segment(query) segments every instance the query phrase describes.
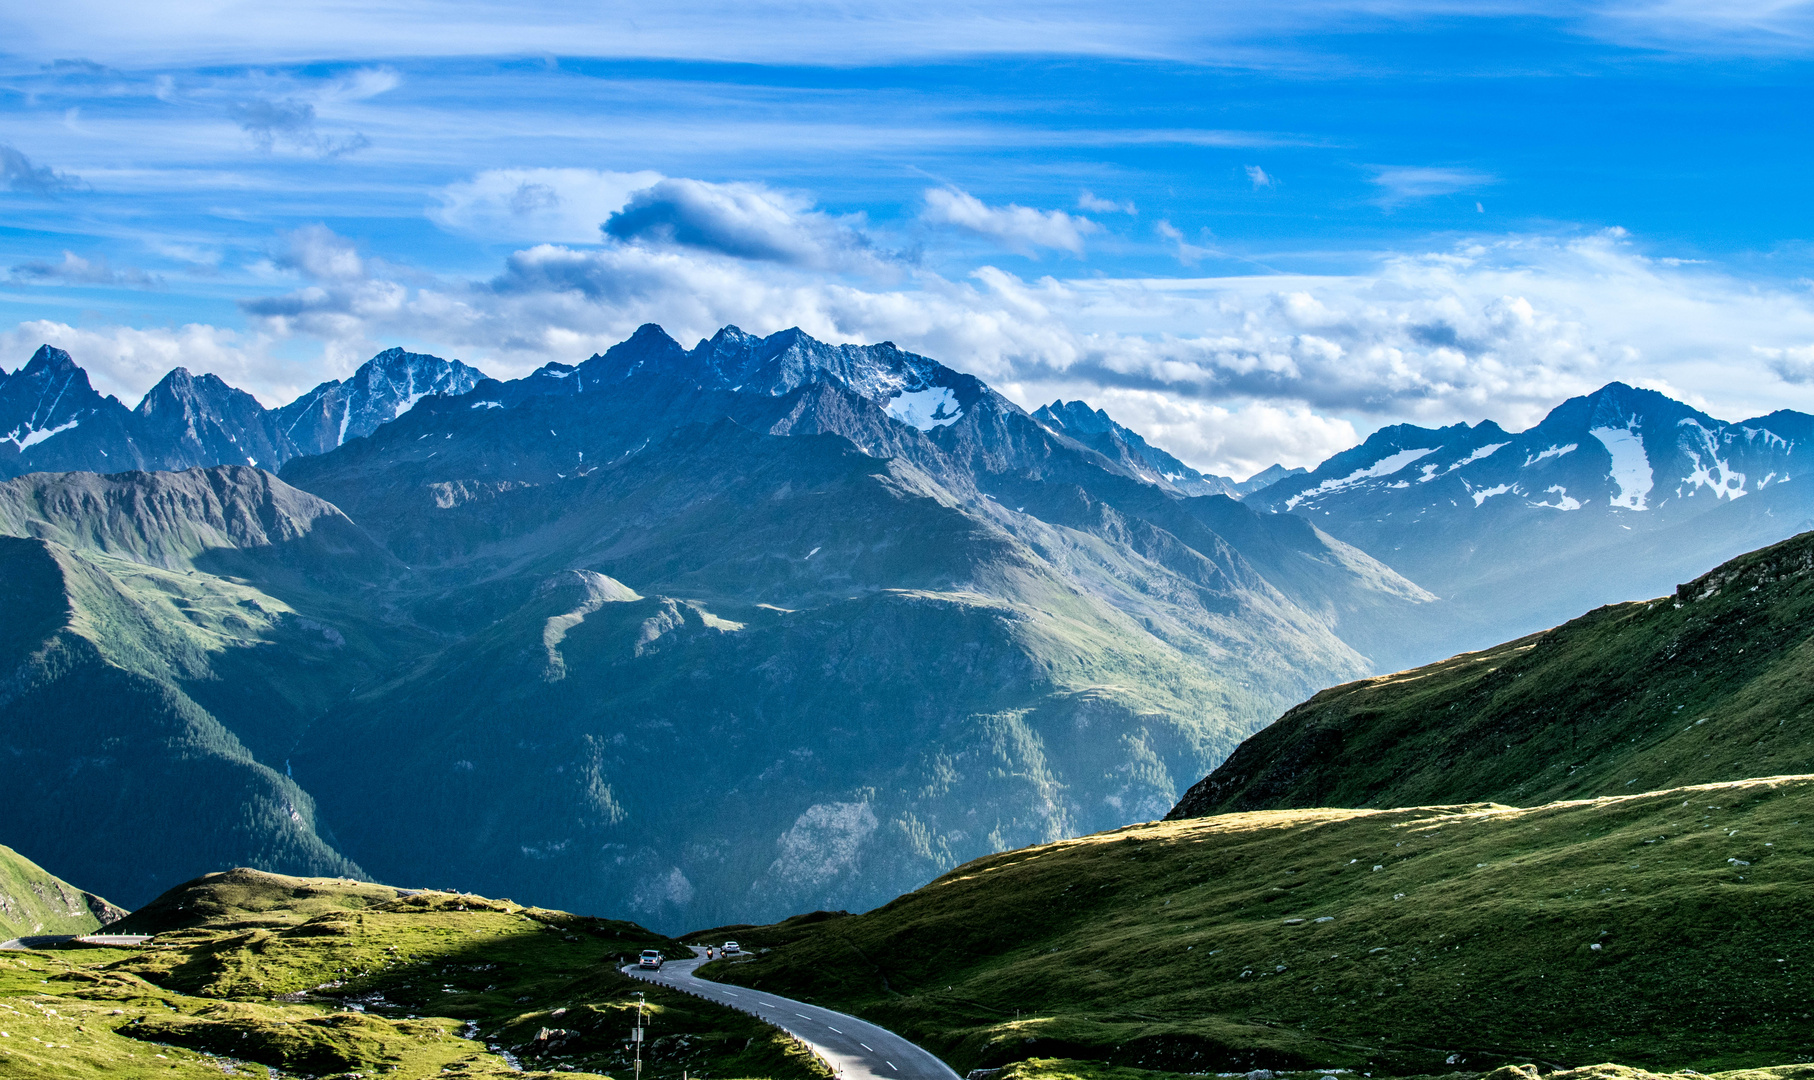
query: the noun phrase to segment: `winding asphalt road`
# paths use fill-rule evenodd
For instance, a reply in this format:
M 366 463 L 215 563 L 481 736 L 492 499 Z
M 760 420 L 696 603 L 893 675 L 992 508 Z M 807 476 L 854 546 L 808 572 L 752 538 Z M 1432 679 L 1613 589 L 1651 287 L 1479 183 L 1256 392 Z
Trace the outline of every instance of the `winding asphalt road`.
M 881 1027 L 842 1013 L 768 993 L 701 979 L 693 973 L 705 960 L 702 949 L 694 948 L 696 956 L 689 960 L 670 960 L 656 971 L 645 971 L 633 966 L 624 970 L 634 977 L 671 987 L 745 1012 L 782 1029 L 811 1046 L 845 1080 L 958 1080 L 957 1074 L 941 1060 L 915 1044 Z

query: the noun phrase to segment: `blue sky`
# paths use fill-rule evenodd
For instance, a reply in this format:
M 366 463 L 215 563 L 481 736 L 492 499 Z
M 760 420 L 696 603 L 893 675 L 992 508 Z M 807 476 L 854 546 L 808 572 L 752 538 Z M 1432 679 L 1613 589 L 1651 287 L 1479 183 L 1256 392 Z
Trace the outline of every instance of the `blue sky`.
M 1243 475 L 1276 460 L 1308 465 L 1384 423 L 1491 419 L 1523 427 L 1564 397 L 1617 379 L 1662 389 L 1728 419 L 1814 404 L 1814 223 L 1810 209 L 1814 7 L 1807 3 L 1453 4 L 1449 3 L 1155 4 L 831 4 L 190 4 L 161 9 L 79 1 L 0 17 L 0 263 L 0 366 L 16 367 L 41 340 L 62 345 L 129 404 L 171 365 L 215 371 L 274 405 L 396 343 L 464 359 L 500 376 L 585 357 L 652 319 L 686 342 L 730 321 L 760 333 L 797 325 L 828 340 L 892 340 L 984 377 L 1024 404 L 1082 396 L 1201 467 Z

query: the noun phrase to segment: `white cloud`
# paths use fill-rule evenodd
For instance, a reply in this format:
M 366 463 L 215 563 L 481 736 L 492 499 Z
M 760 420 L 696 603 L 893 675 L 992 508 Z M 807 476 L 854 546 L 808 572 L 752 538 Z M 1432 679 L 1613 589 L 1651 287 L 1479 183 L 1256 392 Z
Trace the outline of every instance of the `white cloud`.
M 933 223 L 951 225 L 994 240 L 1009 250 L 1029 255 L 1041 248 L 1065 250 L 1081 255 L 1085 235 L 1100 229 L 1094 221 L 1056 210 L 1044 211 L 1012 204 L 1002 207 L 991 207 L 972 195 L 955 188 L 935 188 L 924 191 L 922 219 Z
M 1271 188 L 1276 185 L 1276 180 L 1259 166 L 1250 165 L 1245 167 L 1245 171 L 1254 189 Z
M 649 188 L 664 178 L 654 171 L 618 172 L 573 168 L 489 169 L 468 180 L 450 185 L 440 193 L 440 206 L 430 209 L 430 218 L 445 228 L 492 239 L 579 244 L 601 243 L 603 222 L 625 207 L 633 192 Z
M 853 264 L 871 268 L 878 258 L 869 239 L 860 229 L 861 217 L 838 218 L 815 210 L 810 198 L 749 183 L 722 184 L 673 177 L 632 193 L 623 208 L 604 222 L 603 233 L 619 240 L 656 246 L 686 248 L 744 259 L 820 269 L 848 268 Z
M 174 328 L 78 327 L 50 320 L 32 320 L 0 333 L 0 354 L 19 362 L 45 343 L 65 350 L 89 373 L 91 384 L 102 393 L 117 396 L 130 408 L 173 367 L 183 366 L 194 372 L 213 372 L 235 386 L 256 394 L 266 406 L 285 403 L 316 382 L 317 367 L 274 358 L 267 338 L 197 323 Z
M 761 334 L 795 326 L 830 341 L 893 341 L 982 377 L 1030 408 L 1060 395 L 1102 406 L 1199 469 L 1241 476 L 1273 461 L 1308 465 L 1385 422 L 1441 424 L 1490 418 L 1516 430 L 1534 422 L 1563 399 L 1617 379 L 1662 390 L 1723 418 L 1739 419 L 1785 407 L 1814 411 L 1814 298 L 1805 290 L 1772 290 L 1706 266 L 1665 265 L 1616 232 L 1569 238 L 1512 236 L 1384 259 L 1366 275 L 1034 280 L 988 266 L 957 282 L 921 270 L 890 287 L 836 279 L 808 268 L 687 247 L 612 243 L 584 249 L 546 243 L 515 252 L 497 277 L 483 282 L 398 280 L 323 229 L 291 236 L 276 262 L 307 279 L 298 290 L 249 304 L 258 333 L 238 334 L 203 326 L 171 331 L 27 324 L 4 338 L 11 355 L 20 359 L 44 339 L 63 346 L 112 386 L 138 393 L 173 363 L 215 372 L 274 403 L 399 341 L 469 361 L 499 376 L 521 374 L 551 359 L 572 362 L 623 339 L 641 322 L 656 321 L 687 345 L 729 322 Z M 318 341 L 325 357 L 305 373 L 273 355 Z
M 1216 254 L 1215 249 L 1205 246 L 1193 245 L 1186 240 L 1184 234 L 1168 220 L 1162 219 L 1155 223 L 1154 232 L 1165 241 L 1172 245 L 1173 253 L 1180 263 L 1187 266 L 1195 266 L 1205 258 Z
M 1124 213 L 1130 215 L 1136 215 L 1138 211 L 1135 205 L 1131 200 L 1119 202 L 1097 196 L 1088 189 L 1080 193 L 1077 205 L 1079 209 L 1097 213 Z
M 1376 201 L 1385 206 L 1394 206 L 1419 199 L 1451 194 L 1496 183 L 1496 178 L 1489 174 L 1465 168 L 1394 166 L 1376 166 L 1371 181 L 1382 190 Z
M 11 267 L 11 279 L 22 282 L 52 282 L 79 285 L 108 285 L 141 288 L 156 288 L 163 284 L 162 278 L 135 267 L 113 268 L 103 255 L 89 260 L 65 249 L 61 262 L 32 261 Z
M 1767 362 L 1770 369 L 1786 382 L 1798 385 L 1814 384 L 1814 344 L 1796 347 L 1778 347 L 1752 346 L 1753 353 Z

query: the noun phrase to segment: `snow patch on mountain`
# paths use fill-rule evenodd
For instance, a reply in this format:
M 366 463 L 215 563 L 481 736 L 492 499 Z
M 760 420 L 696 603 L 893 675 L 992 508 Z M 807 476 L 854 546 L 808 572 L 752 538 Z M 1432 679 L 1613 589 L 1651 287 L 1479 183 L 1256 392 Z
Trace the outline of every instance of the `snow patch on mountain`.
M 25 427 L 16 430 L 6 438 L 14 443 L 21 451 L 62 432 L 76 428 L 79 423 L 79 418 L 73 418 L 56 427 L 36 429 Z
M 1548 458 L 1566 455 L 1578 449 L 1578 443 L 1571 443 L 1564 445 L 1555 445 L 1536 454 L 1528 456 L 1522 467 L 1528 467 Z
M 1691 418 L 1681 420 L 1679 426 L 1685 429 L 1692 428 L 1700 437 L 1701 448 L 1697 450 L 1684 445 L 1683 452 L 1692 462 L 1691 474 L 1683 478 L 1683 483 L 1698 488 L 1704 486 L 1710 488 L 1717 498 L 1738 499 L 1746 494 L 1746 474 L 1733 470 L 1728 459 L 1719 457 L 1719 436 Z M 1703 461 L 1701 452 L 1705 452 L 1708 462 Z
M 1293 495 L 1284 505 L 1287 510 L 1293 509 L 1300 501 L 1313 498 L 1349 487 L 1369 479 L 1389 476 L 1401 470 L 1422 457 L 1435 452 L 1437 447 L 1401 450 L 1344 477 L 1326 480 L 1313 489 Z
M 1553 485 L 1546 489 L 1546 494 L 1552 494 L 1559 497 L 1553 502 L 1547 500 L 1529 502 L 1531 507 L 1546 507 L 1566 511 L 1578 510 L 1585 504 L 1569 496 L 1566 487 L 1561 485 Z
M 932 387 L 917 391 L 902 391 L 884 407 L 891 417 L 923 431 L 954 424 L 963 415 L 953 392 L 949 387 Z
M 1513 490 L 1513 484 L 1500 484 L 1495 486 L 1471 492 L 1476 508 L 1480 507 L 1489 498 L 1504 494 Z
M 1647 498 L 1654 485 L 1654 475 L 1634 421 L 1633 426 L 1622 428 L 1603 427 L 1591 429 L 1589 433 L 1604 445 L 1613 459 L 1610 478 L 1619 491 L 1610 500 L 1611 505 L 1637 511 L 1648 511 Z

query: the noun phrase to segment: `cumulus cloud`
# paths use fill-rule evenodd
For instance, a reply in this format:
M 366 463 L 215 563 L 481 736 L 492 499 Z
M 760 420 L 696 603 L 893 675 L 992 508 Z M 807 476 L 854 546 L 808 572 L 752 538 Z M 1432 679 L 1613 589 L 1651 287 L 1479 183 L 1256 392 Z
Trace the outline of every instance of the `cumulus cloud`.
M 133 267 L 113 268 L 104 257 L 88 259 L 65 250 L 61 262 L 32 261 L 11 267 L 11 276 L 14 281 L 87 285 L 115 285 L 139 288 L 157 288 L 164 284 L 161 277 Z
M 825 269 L 874 258 L 871 241 L 856 227 L 861 218 L 839 218 L 814 210 L 810 199 L 757 184 L 723 183 L 668 178 L 631 194 L 623 208 L 604 221 L 603 233 L 615 239 L 660 247 L 679 247 L 755 261 Z
M 1814 382 L 1814 344 L 1796 347 L 1779 347 L 1753 346 L 1753 353 L 1766 361 L 1770 369 L 1786 382 L 1797 385 L 1806 385 Z
M 281 246 L 271 255 L 270 268 L 309 279 L 311 283 L 289 293 L 240 301 L 240 307 L 263 332 L 279 338 L 305 333 L 340 343 L 342 356 L 368 346 L 367 328 L 392 320 L 402 311 L 408 292 L 407 286 L 370 273 L 366 261 L 351 242 L 319 224 L 283 234 Z
M 573 168 L 490 169 L 467 180 L 450 185 L 441 192 L 439 206 L 430 211 L 431 218 L 446 229 L 495 239 L 576 244 L 599 243 L 603 222 L 624 208 L 633 193 L 652 187 L 664 178 L 652 171 L 618 172 Z
M 86 186 L 79 176 L 57 171 L 48 166 L 34 164 L 29 157 L 11 145 L 0 144 L 0 180 L 9 191 L 49 196 L 68 191 L 77 190 Z
M 1092 220 L 1056 210 L 1042 211 L 1010 203 L 1004 207 L 991 207 L 974 196 L 955 188 L 934 188 L 925 190 L 921 218 L 929 222 L 954 226 L 996 241 L 1008 250 L 1031 256 L 1039 249 L 1056 249 L 1082 254 L 1085 235 L 1098 231 L 1100 227 Z
M 1254 189 L 1271 188 L 1276 185 L 1276 180 L 1258 165 L 1250 165 L 1245 167 L 1246 174 Z
M 1382 190 L 1375 200 L 1384 206 L 1394 206 L 1421 199 L 1457 193 L 1496 183 L 1496 178 L 1489 174 L 1463 168 L 1392 166 L 1377 166 L 1370 181 Z
M 184 366 L 195 372 L 212 372 L 236 386 L 255 394 L 268 406 L 287 402 L 318 381 L 315 366 L 273 357 L 270 339 L 203 324 L 168 327 L 138 328 L 117 326 L 77 327 L 51 320 L 32 320 L 0 333 L 0 354 L 18 363 L 46 342 L 67 351 L 86 369 L 95 388 L 132 406 L 173 367 Z

